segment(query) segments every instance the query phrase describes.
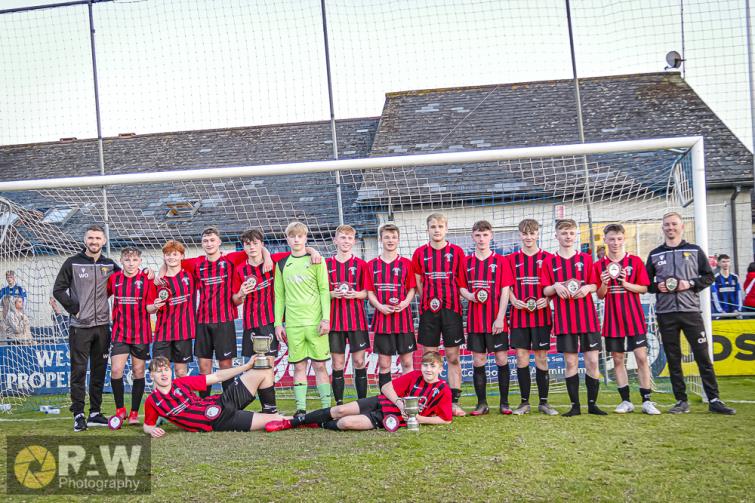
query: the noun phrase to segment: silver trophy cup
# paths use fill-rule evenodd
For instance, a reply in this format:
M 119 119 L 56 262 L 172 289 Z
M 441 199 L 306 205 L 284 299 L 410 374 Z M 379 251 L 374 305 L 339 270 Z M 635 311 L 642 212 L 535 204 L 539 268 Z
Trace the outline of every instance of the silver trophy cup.
M 272 367 L 266 354 L 270 352 L 273 339 L 273 335 L 258 335 L 254 334 L 252 337 L 252 348 L 257 357 L 252 367 L 254 369 L 271 369 Z
M 407 417 L 406 424 L 408 430 L 418 432 L 419 430 L 419 424 L 417 417 L 424 408 L 427 401 L 426 397 L 409 396 L 403 398 L 404 407 L 404 411 Z

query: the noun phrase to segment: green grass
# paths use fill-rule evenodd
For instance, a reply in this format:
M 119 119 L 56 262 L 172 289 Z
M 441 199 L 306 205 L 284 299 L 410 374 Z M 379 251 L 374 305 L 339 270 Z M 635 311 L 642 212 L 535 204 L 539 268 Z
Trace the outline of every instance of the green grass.
M 177 501 L 228 501 L 241 496 L 256 501 L 546 501 L 568 499 L 583 501 L 753 501 L 753 474 L 755 470 L 755 404 L 732 403 L 739 411 L 735 417 L 712 416 L 699 398 L 693 398 L 690 415 L 650 417 L 639 413 L 601 417 L 585 415 L 573 418 L 549 417 L 536 414 L 520 417 L 491 414 L 481 418 L 464 417 L 447 426 L 424 427 L 418 435 L 403 430 L 393 434 L 381 431 L 340 433 L 308 429 L 275 433 L 227 433 L 189 434 L 169 426 L 167 437 L 152 442 L 153 496 L 144 500 Z M 38 433 L 73 436 L 69 415 L 59 419 L 34 413 L 20 413 L 11 417 L 38 421 L 0 422 L 2 435 Z M 755 400 L 755 378 L 721 378 L 722 397 L 731 400 Z M 619 396 L 613 391 L 603 391 L 599 401 L 606 410 L 613 410 Z M 673 400 L 669 395 L 654 395 L 664 413 Z M 560 392 L 550 400 L 563 412 L 568 398 Z M 141 435 L 138 429 L 125 427 L 112 435 Z M 292 402 L 282 401 L 283 410 L 293 409 Z M 464 406 L 472 407 L 474 399 L 464 398 Z M 0 465 L 5 472 L 5 455 L 1 456 Z M 5 480 L 3 476 L 0 491 L 4 491 Z M 639 403 L 636 391 L 632 398 Z

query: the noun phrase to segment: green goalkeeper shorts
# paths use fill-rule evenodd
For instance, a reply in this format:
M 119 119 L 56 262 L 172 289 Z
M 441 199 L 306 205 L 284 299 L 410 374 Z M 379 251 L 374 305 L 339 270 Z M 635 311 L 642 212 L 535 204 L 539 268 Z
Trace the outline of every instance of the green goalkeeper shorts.
M 309 359 L 315 361 L 327 361 L 330 357 L 329 338 L 327 334 L 323 335 L 319 334 L 319 325 L 314 326 L 292 327 L 286 327 L 287 340 L 288 346 L 288 359 L 289 363 L 295 363 Z

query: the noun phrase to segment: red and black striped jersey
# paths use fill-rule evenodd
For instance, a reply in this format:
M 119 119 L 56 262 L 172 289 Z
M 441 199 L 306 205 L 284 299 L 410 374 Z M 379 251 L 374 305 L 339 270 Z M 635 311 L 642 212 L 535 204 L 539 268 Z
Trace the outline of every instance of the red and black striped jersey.
M 193 275 L 183 270 L 174 276 L 166 276 L 162 278 L 170 292 L 170 296 L 166 303 L 157 313 L 157 319 L 154 340 L 159 342 L 168 341 L 193 340 L 195 338 L 196 322 L 194 295 L 195 289 Z M 163 286 L 157 286 L 158 293 Z
M 326 258 L 330 289 L 332 291 L 346 284 L 350 290 L 359 291 L 366 290 L 368 273 L 365 261 L 357 257 L 353 256 L 345 262 L 340 262 L 334 257 Z M 367 331 L 368 327 L 364 299 L 347 299 L 331 298 L 330 321 L 330 331 Z
M 368 289 L 373 292 L 381 304 L 390 305 L 396 305 L 404 300 L 410 290 L 416 287 L 416 282 L 410 260 L 404 257 L 399 256 L 390 263 L 385 262 L 380 256 L 368 262 Z M 408 307 L 399 312 L 386 315 L 375 309 L 372 324 L 373 333 L 387 334 L 400 333 L 414 333 L 412 306 Z
M 647 332 L 646 320 L 640 298 L 640 294 L 626 290 L 618 280 L 610 279 L 607 285 L 607 293 L 604 299 L 604 312 L 602 328 L 602 336 L 607 337 L 619 337 L 643 335 Z M 618 263 L 626 273 L 626 282 L 642 286 L 650 286 L 650 281 L 645 266 L 641 258 L 627 253 Z M 612 260 L 606 257 L 594 264 L 593 278 L 596 285 L 599 289 L 602 283 L 600 276 L 612 261 Z
M 237 292 L 240 286 L 233 262 L 225 255 L 221 255 L 216 261 L 210 261 L 205 257 L 198 257 L 182 261 L 182 267 L 193 275 L 199 294 L 199 299 L 197 311 L 197 323 L 221 323 L 234 320 L 238 314 L 238 308 L 232 300 L 233 294 Z
M 424 378 L 421 371 L 413 370 L 393 380 L 392 384 L 397 395 L 402 398 L 409 396 L 424 397 L 425 403 L 419 415 L 424 417 L 437 416 L 450 422 L 453 418 L 452 409 L 452 394 L 450 388 L 444 380 L 440 379 L 434 383 L 428 383 Z M 405 420 L 401 417 L 400 409 L 384 395 L 380 394 L 378 398 L 383 414 L 393 414 L 399 418 L 401 426 L 406 426 Z
M 445 247 L 439 250 L 435 249 L 429 244 L 422 245 L 413 253 L 412 264 L 414 273 L 420 276 L 422 293 L 420 301 L 420 314 L 429 309 L 436 311 L 440 309 L 450 309 L 462 315 L 462 306 L 460 298 L 459 288 L 466 288 L 465 259 L 463 250 L 457 245 L 447 243 Z M 438 306 L 436 310 L 433 306 Z
M 262 265 L 254 266 L 248 263 L 236 267 L 239 285 L 248 280 L 254 285 L 252 291 L 244 298 L 243 319 L 243 327 L 246 330 L 274 323 L 274 268 L 270 271 L 264 273 Z
M 152 329 L 150 315 L 145 308 L 154 302 L 156 292 L 153 282 L 149 280 L 146 274 L 140 272 L 129 278 L 122 270 L 109 275 L 107 287 L 108 295 L 113 295 L 112 316 L 112 341 L 129 344 L 150 344 L 152 339 Z
M 557 335 L 566 334 L 576 334 L 592 332 L 598 332 L 600 328 L 592 294 L 576 299 L 571 298 L 563 299 L 556 294 L 551 297 L 554 307 L 554 328 L 553 333 Z M 594 283 L 593 278 L 593 263 L 590 255 L 582 252 L 577 252 L 569 259 L 564 258 L 557 254 L 553 254 L 544 261 L 540 276 L 540 281 L 543 287 L 551 286 L 556 283 L 564 283 L 571 279 L 577 280 L 581 286 Z
M 512 293 L 515 298 L 525 303 L 530 299 L 536 300 L 545 297 L 540 280 L 540 273 L 543 263 L 551 254 L 541 249 L 531 256 L 520 250 L 506 256 L 514 281 Z M 520 328 L 543 327 L 551 325 L 551 316 L 550 307 L 530 311 L 526 309 L 517 309 L 512 306 L 510 313 L 510 328 Z
M 466 280 L 469 290 L 479 301 L 467 303 L 467 332 L 481 334 L 492 333 L 493 323 L 498 314 L 502 288 L 512 286 L 514 282 L 508 263 L 501 254 L 493 253 L 482 261 L 473 253 L 466 258 Z M 509 330 L 504 316 L 504 332 Z
M 195 375 L 173 379 L 170 392 L 166 394 L 156 389 L 150 394 L 145 402 L 145 414 L 144 425 L 155 426 L 158 418 L 162 416 L 178 427 L 190 432 L 208 432 L 213 430 L 212 424 L 217 415 L 211 420 L 204 414 L 209 406 L 221 407 L 220 395 L 212 395 L 201 399 L 194 391 L 203 391 L 207 388 L 205 375 Z

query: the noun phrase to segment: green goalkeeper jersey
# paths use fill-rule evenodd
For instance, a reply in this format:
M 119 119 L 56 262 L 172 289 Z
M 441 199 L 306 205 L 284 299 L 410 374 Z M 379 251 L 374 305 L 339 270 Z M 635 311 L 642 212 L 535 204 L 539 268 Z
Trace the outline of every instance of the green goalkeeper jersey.
M 330 314 L 330 296 L 328 275 L 324 262 L 317 264 L 311 264 L 309 255 L 298 257 L 291 255 L 276 265 L 274 278 L 275 306 L 275 326 L 281 326 L 285 317 L 286 326 L 293 327 L 319 325 L 323 318 L 328 319 Z

